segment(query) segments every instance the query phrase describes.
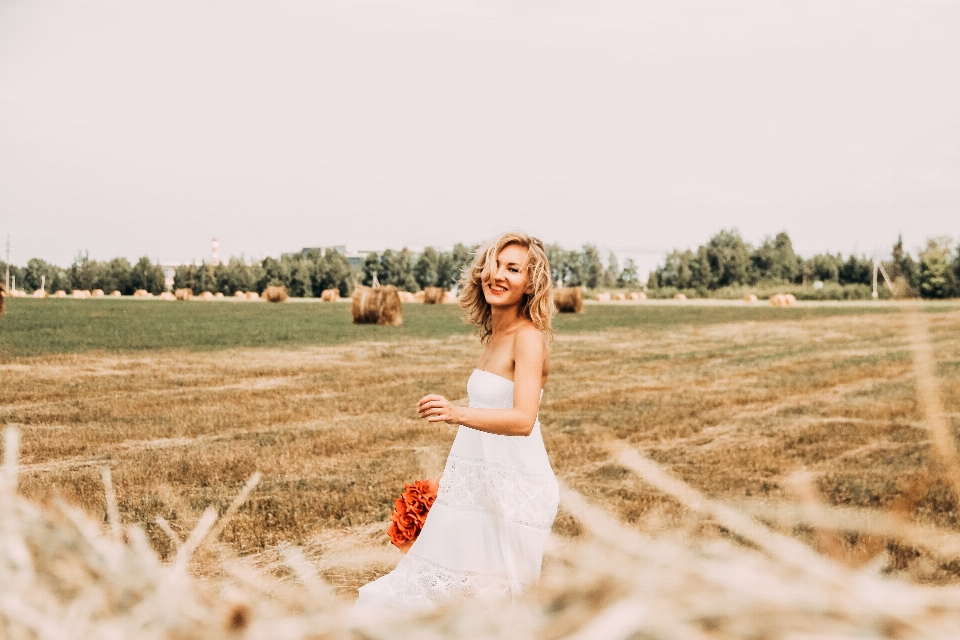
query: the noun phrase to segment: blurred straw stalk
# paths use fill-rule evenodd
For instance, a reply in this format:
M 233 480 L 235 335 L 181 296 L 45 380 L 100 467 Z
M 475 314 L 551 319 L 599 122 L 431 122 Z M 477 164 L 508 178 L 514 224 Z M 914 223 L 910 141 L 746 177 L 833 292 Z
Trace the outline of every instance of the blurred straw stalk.
M 493 612 L 464 603 L 424 617 L 401 611 L 360 619 L 351 614 L 348 601 L 336 597 L 318 574 L 318 567 L 297 547 L 282 548 L 283 571 L 264 572 L 213 547 L 223 568 L 219 578 L 195 580 L 188 569 L 199 546 L 212 543 L 223 524 L 209 508 L 169 563 L 161 563 L 140 527 L 118 523 L 107 472 L 107 527 L 65 504 L 37 505 L 16 494 L 18 432 L 11 426 L 6 430 L 0 520 L 0 637 L 53 640 L 141 638 L 517 638 L 574 638 L 579 640 L 737 638 L 960 638 L 960 588 L 922 586 L 885 577 L 872 570 L 854 570 L 819 555 L 793 538 L 778 534 L 733 508 L 715 503 L 626 447 L 616 454 L 620 462 L 691 509 L 713 518 L 760 551 L 726 540 L 697 542 L 674 535 L 653 538 L 626 527 L 567 487 L 562 492 L 563 509 L 578 520 L 586 533 L 577 542 L 554 537 L 538 594 Z M 254 476 L 223 518 L 228 518 L 257 482 Z M 384 560 L 359 555 L 342 555 L 342 564 Z

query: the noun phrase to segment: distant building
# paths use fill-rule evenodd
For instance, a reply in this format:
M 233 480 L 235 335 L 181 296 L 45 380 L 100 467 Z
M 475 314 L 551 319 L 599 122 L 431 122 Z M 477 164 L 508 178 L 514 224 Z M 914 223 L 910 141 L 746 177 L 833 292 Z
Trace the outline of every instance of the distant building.
M 302 254 L 306 255 L 312 253 L 318 253 L 323 256 L 330 251 L 334 251 L 346 257 L 349 264 L 356 267 L 362 266 L 364 261 L 371 251 L 363 250 L 355 250 L 346 245 L 335 245 L 323 247 L 303 247 Z

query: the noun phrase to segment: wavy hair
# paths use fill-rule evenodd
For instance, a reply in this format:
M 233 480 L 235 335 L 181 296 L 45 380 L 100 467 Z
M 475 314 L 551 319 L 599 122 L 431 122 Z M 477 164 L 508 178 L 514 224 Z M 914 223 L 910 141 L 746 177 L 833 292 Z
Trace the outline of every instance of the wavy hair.
M 476 251 L 473 261 L 461 274 L 459 304 L 465 311 L 464 321 L 475 326 L 482 343 L 486 343 L 492 333 L 492 310 L 482 291 L 482 283 L 486 280 L 489 284 L 494 281 L 498 254 L 504 247 L 515 244 L 527 249 L 526 268 L 529 276 L 528 289 L 521 301 L 521 313 L 533 322 L 536 327 L 550 340 L 553 336 L 551 321 L 556 311 L 553 299 L 549 263 L 542 242 L 522 232 L 515 231 L 502 234 L 492 239 Z

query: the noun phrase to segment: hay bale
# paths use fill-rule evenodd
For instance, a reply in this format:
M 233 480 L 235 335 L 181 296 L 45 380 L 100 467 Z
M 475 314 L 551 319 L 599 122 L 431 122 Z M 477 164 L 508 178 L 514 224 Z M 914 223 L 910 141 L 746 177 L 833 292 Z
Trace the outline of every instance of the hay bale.
M 339 289 L 334 288 L 323 290 L 321 294 L 321 301 L 326 302 L 336 302 L 340 300 L 340 294 Z
M 250 291 L 245 294 L 245 299 L 249 301 L 256 301 L 260 300 L 260 298 L 259 294 L 255 291 Z
M 634 301 L 647 300 L 647 295 L 643 292 L 632 292 L 627 296 L 630 300 Z
M 583 313 L 584 300 L 583 289 L 579 287 L 567 287 L 565 288 L 559 288 L 554 291 L 554 304 L 558 311 L 562 313 Z
M 425 295 L 423 291 L 419 291 L 415 293 L 414 294 L 414 301 L 419 303 L 423 303 L 425 299 Z
M 151 297 L 151 294 L 147 291 L 143 289 L 138 289 L 134 292 L 133 296 L 138 298 L 143 297 Z
M 623 301 L 627 298 L 626 297 L 624 293 L 616 293 L 612 295 L 612 299 L 616 301 Z
M 397 288 L 392 285 L 373 288 L 361 286 L 356 289 L 352 297 L 352 316 L 354 324 L 372 324 L 397 326 L 402 324 L 402 306 Z
M 443 304 L 458 304 L 459 300 L 457 294 L 453 291 L 446 291 L 444 297 Z
M 779 293 L 772 295 L 769 299 L 770 305 L 777 307 L 781 307 L 786 305 L 786 299 L 784 294 Z
M 7 297 L 5 287 L 0 283 L 0 316 L 5 315 L 4 302 L 5 298 Z
M 755 304 L 758 300 L 756 294 L 751 293 L 749 294 L 744 294 L 743 301 L 748 304 Z
M 246 297 L 245 293 L 243 291 L 237 290 L 233 295 L 233 297 L 240 299 L 245 299 Z
M 406 291 L 398 291 L 398 294 L 402 303 L 412 303 L 417 302 L 417 298 L 413 293 Z
M 594 299 L 599 302 L 607 302 L 611 300 L 611 294 L 608 292 L 601 292 L 594 295 Z
M 57 290 L 54 294 L 55 299 L 56 298 L 66 298 L 67 296 L 66 292 L 62 290 Z
M 45 298 L 49 297 L 49 294 L 45 291 L 46 290 L 40 289 L 33 292 L 32 297 L 37 298 Z
M 215 293 L 214 294 L 214 298 L 217 299 L 222 299 L 225 297 L 223 292 L 217 292 Z
M 110 296 L 113 297 L 120 297 L 123 295 L 122 294 L 119 290 L 115 290 L 111 292 Z
M 91 296 L 94 298 L 101 298 L 105 297 L 105 292 L 101 289 L 96 289 L 91 292 Z
M 212 301 L 214 298 L 214 294 L 208 291 L 203 291 L 198 297 L 199 300 L 204 301 Z
M 269 286 L 264 291 L 263 296 L 267 301 L 275 303 L 286 302 L 289 297 L 285 286 Z
M 445 291 L 439 287 L 427 287 L 423 289 L 423 304 L 438 304 L 443 303 Z
M 75 299 L 86 299 L 91 297 L 91 292 L 88 290 L 72 290 L 72 297 Z
M 175 301 L 179 299 L 172 293 L 168 291 L 165 291 L 160 294 L 159 299 L 166 301 Z
M 784 306 L 792 307 L 796 305 L 797 301 L 794 295 L 789 293 L 784 295 Z
M 674 300 L 681 301 L 686 301 L 687 297 L 682 293 L 678 293 L 674 295 Z
M 193 293 L 191 289 L 187 288 L 180 288 L 175 290 L 174 295 L 177 300 L 188 301 L 193 299 Z

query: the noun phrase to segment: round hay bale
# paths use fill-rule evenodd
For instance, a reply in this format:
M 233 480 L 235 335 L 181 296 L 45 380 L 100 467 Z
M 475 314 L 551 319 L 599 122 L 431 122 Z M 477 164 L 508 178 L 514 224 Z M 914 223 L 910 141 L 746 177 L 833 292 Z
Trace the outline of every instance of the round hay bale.
M 444 295 L 443 304 L 456 304 L 459 302 L 458 297 L 456 293 L 452 291 L 446 291 Z
M 55 299 L 56 298 L 66 298 L 67 296 L 66 292 L 62 290 L 57 290 L 54 294 Z
M 160 294 L 159 299 L 167 301 L 174 301 L 178 300 L 174 293 L 167 291 L 165 291 Z
M 415 293 L 414 294 L 414 301 L 419 303 L 423 303 L 425 299 L 425 294 L 422 290 Z
M 249 301 L 256 301 L 260 300 L 260 298 L 259 294 L 255 291 L 250 291 L 245 294 L 245 299 Z
M 115 290 L 111 292 L 110 296 L 113 297 L 120 297 L 123 295 L 122 294 L 119 290 Z
M 101 298 L 105 297 L 105 292 L 101 289 L 96 289 L 91 292 L 91 296 L 94 298 Z
M 245 299 L 246 297 L 245 293 L 243 291 L 237 290 L 233 295 L 233 297 L 240 299 Z
M 187 288 L 178 288 L 174 293 L 176 300 L 188 301 L 193 299 L 193 293 L 191 289 Z
M 423 289 L 423 304 L 439 304 L 444 301 L 445 291 L 439 287 L 427 287 Z
M 558 311 L 562 313 L 583 313 L 584 299 L 583 289 L 579 287 L 566 287 L 564 288 L 559 288 L 554 291 L 554 304 Z
M 616 301 L 623 301 L 627 298 L 626 297 L 624 293 L 616 293 L 612 295 L 612 299 Z
M 679 301 L 686 301 L 687 299 L 686 295 L 682 293 L 676 293 L 673 299 Z
M 781 307 L 786 305 L 786 297 L 782 294 L 778 293 L 771 296 L 769 300 L 771 305 L 777 307 Z
M 758 298 L 755 294 L 752 293 L 748 294 L 744 294 L 743 301 L 748 304 L 753 304 L 757 302 Z
M 407 291 L 398 291 L 398 294 L 402 303 L 413 303 L 417 302 L 416 296 L 412 293 Z
M 336 302 L 340 300 L 340 294 L 339 290 L 335 288 L 323 290 L 321 294 L 321 301 L 328 302 Z
M 225 297 L 223 292 L 217 292 L 215 293 L 214 294 L 214 298 L 218 299 L 222 299 Z
M 286 302 L 289 297 L 285 286 L 269 286 L 264 291 L 263 296 L 267 301 L 275 303 Z
M 151 295 L 149 292 L 143 289 L 138 289 L 133 293 L 134 297 L 150 297 Z
M 599 302 L 607 302 L 611 300 L 611 294 L 608 292 L 601 292 L 594 295 L 594 299 Z
M 49 294 L 45 291 L 46 290 L 40 289 L 33 292 L 32 297 L 37 298 L 45 298 L 49 297 Z
M 198 297 L 199 300 L 204 301 L 212 301 L 214 298 L 214 294 L 208 291 L 203 291 Z
M 794 295 L 789 293 L 784 295 L 784 306 L 789 306 L 791 307 L 796 305 L 797 301 Z
M 356 289 L 352 297 L 352 316 L 354 324 L 372 324 L 397 326 L 402 324 L 402 306 L 397 288 L 391 285 L 374 288 L 361 286 Z
M 5 315 L 4 301 L 7 296 L 5 288 L 1 283 L 0 286 L 0 316 Z
M 91 297 L 90 291 L 86 290 L 73 290 L 72 295 L 74 299 L 86 299 Z

